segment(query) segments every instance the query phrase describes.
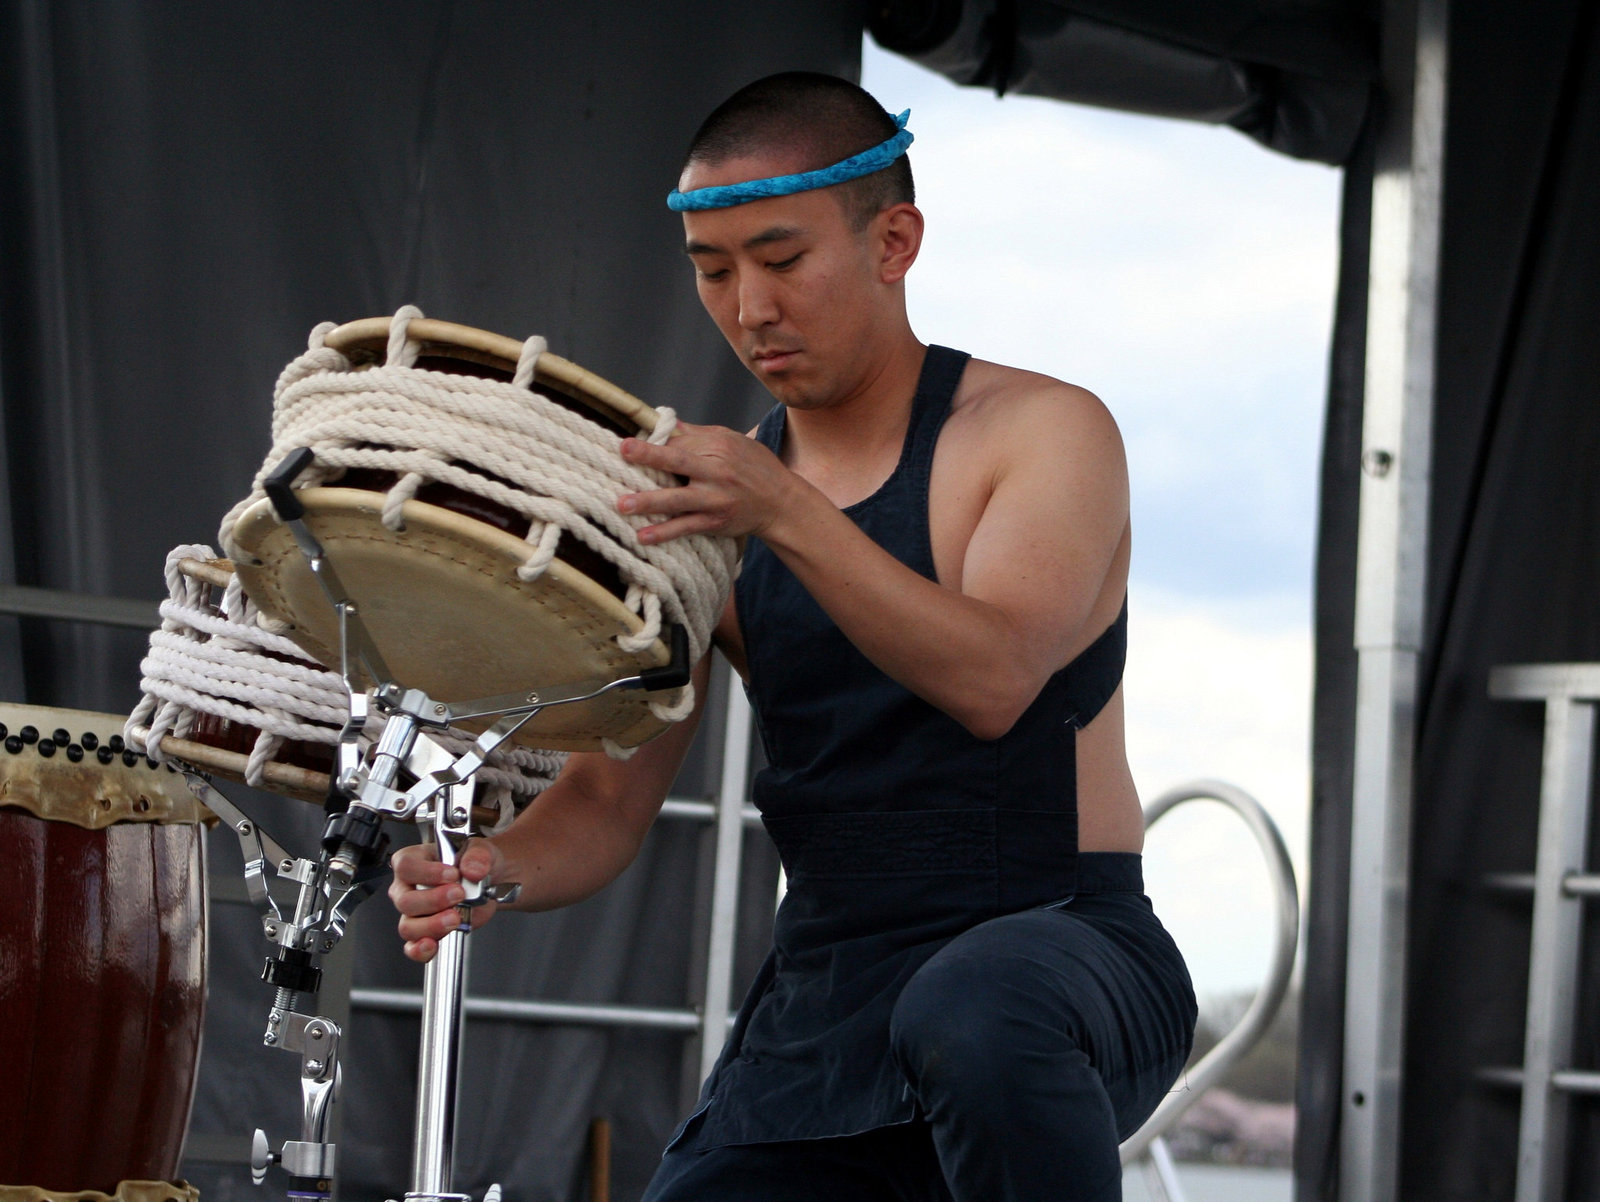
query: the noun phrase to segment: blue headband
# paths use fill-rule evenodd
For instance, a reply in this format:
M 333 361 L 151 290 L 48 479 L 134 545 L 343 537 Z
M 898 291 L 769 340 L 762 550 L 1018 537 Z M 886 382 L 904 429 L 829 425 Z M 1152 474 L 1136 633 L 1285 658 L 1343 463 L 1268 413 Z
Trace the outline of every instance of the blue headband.
M 909 108 L 895 118 L 897 133 L 874 147 L 827 167 L 807 172 L 754 180 L 728 185 L 707 187 L 684 192 L 673 190 L 666 199 L 669 209 L 678 212 L 731 207 L 756 200 L 812 190 L 856 179 L 883 169 L 904 154 L 915 137 L 905 127 L 910 114 Z

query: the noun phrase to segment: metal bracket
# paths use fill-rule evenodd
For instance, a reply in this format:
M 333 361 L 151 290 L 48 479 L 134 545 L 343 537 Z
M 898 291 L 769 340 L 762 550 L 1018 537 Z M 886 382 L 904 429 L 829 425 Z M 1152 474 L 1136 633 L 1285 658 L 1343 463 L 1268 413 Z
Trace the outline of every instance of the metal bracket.
M 268 940 L 279 946 L 319 954 L 331 951 L 345 932 L 351 912 L 375 890 L 371 880 L 358 880 L 340 889 L 333 889 L 319 861 L 292 855 L 256 822 L 202 775 L 191 771 L 183 773 L 190 792 L 228 824 L 238 837 L 245 862 L 244 873 L 248 896 L 262 917 L 263 930 Z M 300 889 L 292 918 L 285 918 L 269 887 L 274 876 L 295 882 Z
M 454 722 L 499 714 L 511 715 L 524 714 L 530 716 L 547 706 L 585 701 L 615 691 L 635 689 L 653 691 L 680 688 L 689 683 L 692 673 L 687 632 L 681 625 L 672 624 L 668 633 L 671 656 L 668 664 L 658 668 L 646 669 L 634 675 L 607 681 L 596 678 L 550 688 L 509 693 L 454 703 L 440 703 L 435 706 L 435 714 L 449 722 Z
M 393 676 L 359 618 L 356 605 L 321 545 L 304 521 L 305 509 L 292 487 L 293 483 L 314 461 L 314 451 L 308 447 L 300 447 L 287 454 L 263 481 L 263 488 L 281 523 L 287 527 L 328 600 L 340 617 L 341 647 L 346 650 L 342 667 L 348 686 L 352 676 L 349 652 L 353 651 L 373 682 L 392 681 Z
M 337 1159 L 337 1146 L 327 1140 L 332 1105 L 337 1097 L 342 1076 L 338 1060 L 341 1031 L 337 1024 L 323 1017 L 291 1013 L 281 1017 L 279 1047 L 301 1055 L 302 1123 L 301 1139 L 284 1142 L 281 1151 L 273 1154 L 264 1132 L 257 1128 L 253 1138 L 251 1163 L 253 1182 L 261 1185 L 271 1164 L 278 1163 L 294 1177 L 324 1179 L 334 1177 Z

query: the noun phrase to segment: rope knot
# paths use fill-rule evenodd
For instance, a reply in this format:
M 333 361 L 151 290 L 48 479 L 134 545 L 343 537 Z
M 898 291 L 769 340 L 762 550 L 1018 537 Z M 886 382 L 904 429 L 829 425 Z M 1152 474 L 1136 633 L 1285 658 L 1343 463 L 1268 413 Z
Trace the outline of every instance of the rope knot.
M 385 365 L 392 367 L 412 368 L 420 352 L 421 344 L 408 337 L 411 320 L 425 316 L 417 306 L 407 304 L 397 310 L 391 321 Z
M 669 407 L 661 407 L 656 410 L 657 416 L 656 426 L 646 441 L 654 445 L 664 445 L 675 430 L 678 420 L 675 410 Z
M 538 360 L 548 349 L 548 342 L 543 336 L 531 335 L 524 342 L 512 382 L 517 387 L 532 390 L 536 379 Z

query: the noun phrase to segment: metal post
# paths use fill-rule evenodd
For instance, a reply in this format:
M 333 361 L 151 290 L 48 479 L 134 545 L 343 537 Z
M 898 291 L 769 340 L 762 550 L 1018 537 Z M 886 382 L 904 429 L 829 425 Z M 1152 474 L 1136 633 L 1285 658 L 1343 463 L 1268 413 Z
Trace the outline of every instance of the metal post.
M 1384 126 L 1377 145 L 1373 193 L 1355 634 L 1358 663 L 1353 783 L 1340 1182 L 1341 1202 L 1392 1202 L 1396 1199 L 1417 663 L 1422 646 L 1446 85 L 1448 0 L 1393 0 L 1385 4 L 1383 39 Z
M 417 1115 L 414 1139 L 411 1185 L 407 1199 L 451 1197 L 457 1079 L 468 932 L 457 930 L 438 940 L 438 952 L 425 968 L 419 1059 Z
M 727 1036 L 743 844 L 745 792 L 749 763 L 751 712 L 733 669 L 728 667 L 728 700 L 718 804 L 711 923 L 701 1031 L 701 1081 L 709 1076 Z

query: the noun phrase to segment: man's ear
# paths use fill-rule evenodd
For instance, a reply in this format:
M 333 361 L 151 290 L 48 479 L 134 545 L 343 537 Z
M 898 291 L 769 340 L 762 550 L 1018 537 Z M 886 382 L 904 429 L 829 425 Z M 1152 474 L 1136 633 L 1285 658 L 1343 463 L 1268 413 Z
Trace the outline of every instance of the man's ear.
M 879 275 L 882 282 L 888 284 L 897 283 L 903 279 L 918 256 L 924 229 L 924 217 L 918 208 L 910 203 L 899 203 L 879 212 L 873 220 L 874 243 L 879 253 Z

